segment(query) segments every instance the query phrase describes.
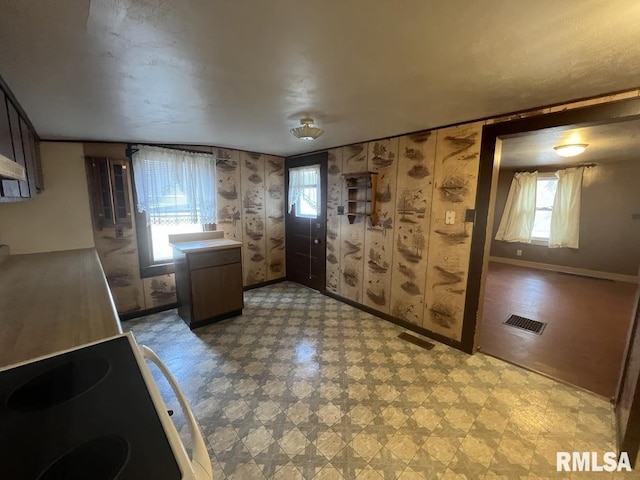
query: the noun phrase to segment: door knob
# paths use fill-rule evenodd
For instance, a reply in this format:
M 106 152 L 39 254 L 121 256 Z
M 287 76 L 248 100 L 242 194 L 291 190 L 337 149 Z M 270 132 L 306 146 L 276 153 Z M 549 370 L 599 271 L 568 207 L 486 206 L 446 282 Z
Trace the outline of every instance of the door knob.
M 316 244 L 316 245 L 320 243 L 320 240 L 316 238 L 314 240 L 313 238 L 313 243 Z

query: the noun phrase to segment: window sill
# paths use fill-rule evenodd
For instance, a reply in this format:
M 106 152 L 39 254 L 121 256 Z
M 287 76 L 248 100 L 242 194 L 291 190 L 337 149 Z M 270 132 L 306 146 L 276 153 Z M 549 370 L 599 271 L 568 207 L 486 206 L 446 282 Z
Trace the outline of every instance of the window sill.
M 174 263 L 172 262 L 167 263 L 145 266 L 140 266 L 140 274 L 141 278 L 146 278 L 163 275 L 174 273 Z
M 530 244 L 532 245 L 543 246 L 548 247 L 548 239 L 540 238 L 532 238 Z

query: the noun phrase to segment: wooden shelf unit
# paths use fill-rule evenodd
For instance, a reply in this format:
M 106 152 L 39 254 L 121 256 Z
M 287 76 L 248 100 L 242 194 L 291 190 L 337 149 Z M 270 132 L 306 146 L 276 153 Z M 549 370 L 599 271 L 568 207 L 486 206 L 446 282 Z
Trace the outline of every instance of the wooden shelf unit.
M 376 191 L 378 176 L 377 172 L 358 172 L 356 173 L 347 173 L 343 174 L 345 181 L 347 192 L 347 205 L 346 212 L 349 223 L 353 224 L 357 216 L 362 216 L 369 217 L 373 227 L 378 223 L 378 218 L 376 208 Z

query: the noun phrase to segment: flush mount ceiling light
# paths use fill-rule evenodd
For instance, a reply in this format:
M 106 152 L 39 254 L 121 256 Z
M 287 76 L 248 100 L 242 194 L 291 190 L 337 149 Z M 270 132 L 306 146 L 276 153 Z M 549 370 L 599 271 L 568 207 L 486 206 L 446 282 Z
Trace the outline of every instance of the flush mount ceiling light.
M 576 156 L 584 152 L 588 144 L 568 144 L 566 145 L 555 146 L 554 149 L 558 155 L 565 157 L 571 157 Z
M 312 118 L 304 118 L 300 120 L 301 126 L 293 128 L 289 131 L 292 135 L 302 140 L 313 140 L 317 138 L 323 134 L 324 130 L 320 128 L 314 126 L 314 122 Z

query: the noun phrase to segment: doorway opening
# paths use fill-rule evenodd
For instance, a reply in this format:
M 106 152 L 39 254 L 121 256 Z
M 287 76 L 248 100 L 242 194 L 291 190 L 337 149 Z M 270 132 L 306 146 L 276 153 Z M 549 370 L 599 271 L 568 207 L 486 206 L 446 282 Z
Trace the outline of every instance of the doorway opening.
M 640 220 L 633 219 L 640 209 L 640 190 L 636 187 L 640 176 L 640 141 L 636 133 L 640 128 L 640 119 L 608 124 L 548 128 L 501 138 L 501 151 L 490 238 L 489 252 L 478 346 L 483 352 L 610 398 L 615 396 L 635 300 L 640 262 Z M 569 175 L 578 175 L 578 201 L 571 203 L 578 235 L 566 241 L 559 237 L 572 234 L 564 205 L 567 201 L 558 185 L 567 183 L 557 178 Z M 540 335 L 504 323 L 512 315 L 547 324 Z M 589 145 L 581 155 L 567 158 L 556 155 L 553 147 L 571 143 L 580 143 Z

